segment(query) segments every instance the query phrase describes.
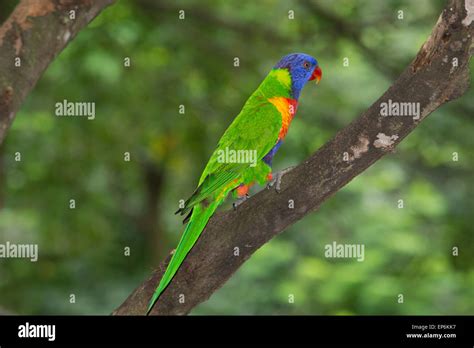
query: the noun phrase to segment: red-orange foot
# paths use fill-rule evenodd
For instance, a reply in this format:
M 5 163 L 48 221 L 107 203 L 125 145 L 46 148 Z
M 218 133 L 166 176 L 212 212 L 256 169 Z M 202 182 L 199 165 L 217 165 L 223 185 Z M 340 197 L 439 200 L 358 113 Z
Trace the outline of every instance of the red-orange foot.
M 238 197 L 242 197 L 248 195 L 248 192 L 250 188 L 250 185 L 239 185 L 236 189 Z
M 246 200 L 249 198 L 249 194 L 248 193 L 251 185 L 244 185 L 242 184 L 236 188 L 236 191 L 238 196 L 237 200 L 233 203 L 233 207 L 235 211 L 236 209 L 236 208 Z

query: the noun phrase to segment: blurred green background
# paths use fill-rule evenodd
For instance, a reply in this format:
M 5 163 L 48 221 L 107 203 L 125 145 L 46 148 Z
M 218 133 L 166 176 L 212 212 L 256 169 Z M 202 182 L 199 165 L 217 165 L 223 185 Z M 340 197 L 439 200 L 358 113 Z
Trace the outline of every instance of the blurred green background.
M 299 110 L 287 138 L 274 163 L 275 171 L 301 162 L 369 106 L 384 92 L 415 56 L 434 25 L 445 2 L 428 0 L 412 1 L 275 1 L 271 0 L 249 1 L 141 1 L 121 1 L 109 8 L 80 34 L 51 65 L 19 112 L 1 150 L 0 183 L 0 242 L 39 243 L 39 261 L 0 259 L 0 311 L 24 314 L 107 314 L 121 304 L 177 242 L 183 228 L 180 218 L 174 215 L 179 199 L 184 199 L 193 191 L 203 167 L 223 132 L 270 69 L 283 56 L 292 52 L 304 52 L 316 56 L 324 73 L 319 87 L 307 86 L 301 95 Z M 395 154 L 387 155 L 327 201 L 317 213 L 312 213 L 264 246 L 209 300 L 194 309 L 193 314 L 474 314 L 474 202 L 473 116 L 474 104 L 472 88 L 460 99 L 435 112 L 401 143 Z M 96 119 L 54 116 L 55 103 L 65 100 L 96 102 Z M 324 246 L 331 242 L 365 244 L 365 260 L 324 258 Z M 0 6 L 1 20 L 5 19 L 17 1 L 5 1 Z M 69 209 L 69 199 L 76 199 L 76 209 Z M 124 58 L 131 58 L 131 67 L 124 67 Z M 452 247 L 459 247 L 459 256 L 452 256 Z M 185 11 L 185 20 L 178 19 L 180 9 Z M 130 152 L 131 161 L 123 161 L 125 152 Z M 76 296 L 76 304 L 69 303 L 71 293 Z M 185 114 L 179 114 L 179 105 L 185 105 Z M 21 152 L 21 161 L 15 161 L 15 152 Z M 398 200 L 404 200 L 404 209 L 398 209 Z M 398 294 L 404 294 L 404 303 L 398 303 Z M 130 247 L 130 256 L 123 255 L 125 247 Z M 240 66 L 234 67 L 234 58 L 239 57 Z M 453 151 L 459 155 L 458 161 L 453 161 Z

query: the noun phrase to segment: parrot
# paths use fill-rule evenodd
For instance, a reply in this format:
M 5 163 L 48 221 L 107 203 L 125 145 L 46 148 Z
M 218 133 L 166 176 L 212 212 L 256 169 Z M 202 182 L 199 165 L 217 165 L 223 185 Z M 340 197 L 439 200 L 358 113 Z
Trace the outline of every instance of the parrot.
M 218 207 L 231 192 L 237 198 L 234 209 L 247 198 L 250 187 L 256 183 L 262 185 L 267 184 L 279 190 L 282 172 L 272 174 L 272 160 L 284 140 L 296 111 L 301 91 L 308 81 L 320 82 L 322 71 L 316 59 L 310 55 L 302 53 L 293 53 L 285 56 L 274 66 L 256 90 L 245 103 L 241 111 L 223 134 L 202 173 L 196 189 L 176 213 L 184 216 L 185 229 L 166 269 L 149 303 L 147 313 L 149 313 L 176 273 Z M 223 156 L 224 151 L 233 151 L 237 153 L 255 155 L 254 161 L 244 161 L 252 156 Z

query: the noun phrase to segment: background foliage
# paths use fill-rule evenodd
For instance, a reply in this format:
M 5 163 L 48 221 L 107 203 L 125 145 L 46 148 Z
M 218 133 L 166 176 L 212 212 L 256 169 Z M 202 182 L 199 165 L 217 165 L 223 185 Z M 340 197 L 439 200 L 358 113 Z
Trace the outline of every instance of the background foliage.
M 179 200 L 188 197 L 219 137 L 272 66 L 285 54 L 304 51 L 317 57 L 324 73 L 320 86 L 307 86 L 302 94 L 298 113 L 286 141 L 274 162 L 278 170 L 302 161 L 377 99 L 415 55 L 436 22 L 444 1 L 283 1 L 202 1 L 121 1 L 109 8 L 76 38 L 47 71 L 17 117 L 1 151 L 0 196 L 0 242 L 39 243 L 39 262 L 0 258 L 0 306 L 8 312 L 27 314 L 109 314 L 145 278 L 167 252 L 175 246 L 184 227 L 174 214 Z M 438 110 L 391 154 L 352 181 L 316 213 L 311 214 L 263 247 L 210 300 L 194 309 L 194 314 L 474 314 L 473 161 L 471 150 L 474 144 L 472 116 L 474 104 L 472 88 L 463 98 Z M 54 104 L 63 100 L 96 102 L 96 120 L 54 116 Z M 365 260 L 324 258 L 325 243 L 365 243 Z M 16 2 L 8 0 L 0 5 L 1 20 L 5 19 Z M 123 67 L 124 57 L 131 57 L 131 68 Z M 185 9 L 185 20 L 178 20 L 178 10 Z M 76 210 L 69 209 L 69 199 L 76 199 Z M 76 294 L 76 304 L 69 304 L 69 294 Z M 405 303 L 397 303 L 397 294 L 404 294 Z M 124 161 L 124 152 L 131 152 L 131 162 Z M 452 247 L 459 247 L 459 257 L 452 256 Z M 14 153 L 21 152 L 22 161 L 14 161 Z M 131 256 L 124 256 L 124 247 L 131 247 Z M 349 57 L 349 67 L 343 67 L 343 57 Z M 404 209 L 398 209 L 398 199 L 404 199 Z M 178 113 L 179 105 L 185 105 L 185 115 Z M 294 10 L 295 20 L 288 19 L 289 10 Z M 235 56 L 240 59 L 240 67 L 233 66 Z M 453 152 L 459 153 L 459 161 L 452 161 Z M 288 295 L 293 294 L 296 302 L 289 304 Z M 396 18 L 402 9 L 404 18 Z

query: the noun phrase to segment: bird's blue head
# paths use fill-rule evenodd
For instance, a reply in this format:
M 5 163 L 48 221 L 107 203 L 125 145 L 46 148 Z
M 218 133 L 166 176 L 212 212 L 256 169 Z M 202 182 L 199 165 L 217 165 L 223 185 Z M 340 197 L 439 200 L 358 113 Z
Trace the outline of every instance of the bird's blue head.
M 292 81 L 292 95 L 294 99 L 298 99 L 302 89 L 306 83 L 311 80 L 315 80 L 319 83 L 322 73 L 317 61 L 314 57 L 303 53 L 293 53 L 282 58 L 274 67 L 274 69 L 286 69 L 289 71 Z

